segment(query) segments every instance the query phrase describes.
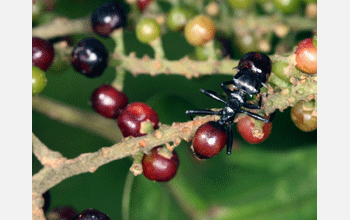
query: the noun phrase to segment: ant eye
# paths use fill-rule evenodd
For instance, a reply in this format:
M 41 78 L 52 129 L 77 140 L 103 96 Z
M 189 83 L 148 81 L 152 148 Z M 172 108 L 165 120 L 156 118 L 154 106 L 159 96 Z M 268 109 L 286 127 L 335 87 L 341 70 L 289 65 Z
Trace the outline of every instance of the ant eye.
M 260 74 L 261 76 L 262 74 L 262 70 L 256 67 L 252 61 L 248 61 L 248 68 L 255 72 Z

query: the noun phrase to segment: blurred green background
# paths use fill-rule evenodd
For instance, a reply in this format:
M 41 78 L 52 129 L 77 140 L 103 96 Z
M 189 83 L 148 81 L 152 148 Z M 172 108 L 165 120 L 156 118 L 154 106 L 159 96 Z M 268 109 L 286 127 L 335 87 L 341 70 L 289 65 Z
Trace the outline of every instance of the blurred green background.
M 271 136 L 262 144 L 252 145 L 244 141 L 234 128 L 235 150 L 231 156 L 225 155 L 225 150 L 215 157 L 206 161 L 196 161 L 189 150 L 190 144 L 183 141 L 176 149 L 180 159 L 180 166 L 176 177 L 168 183 L 158 183 L 150 181 L 141 175 L 134 178 L 131 194 L 130 219 L 194 219 L 189 210 L 207 211 L 207 215 L 218 216 L 222 219 L 316 219 L 316 167 L 316 155 L 317 131 L 306 133 L 299 130 L 290 119 L 290 108 L 282 112 L 277 111 Z M 128 72 L 125 79 L 124 90 L 131 102 L 145 102 L 158 112 L 161 123 L 184 122 L 190 120 L 184 113 L 186 109 L 213 108 L 222 108 L 221 104 L 201 94 L 198 89 L 203 88 L 220 92 L 220 83 L 228 80 L 232 77 L 219 75 L 189 80 L 181 76 L 162 75 L 154 77 L 146 75 L 133 76 Z M 113 219 L 122 219 L 122 195 L 127 174 L 132 163 L 131 158 L 124 158 L 100 167 L 95 173 L 87 173 L 72 177 L 66 180 L 49 190 L 50 196 L 49 211 L 58 206 L 72 206 L 78 213 L 88 208 L 94 208 L 107 214 Z M 105 146 L 114 144 L 96 135 L 77 128 L 65 125 L 33 111 L 32 129 L 35 135 L 52 150 L 58 151 L 68 158 L 73 158 L 83 153 L 96 151 Z M 109 66 L 101 77 L 94 79 L 87 78 L 75 72 L 71 66 L 65 72 L 58 74 L 48 71 L 46 75 L 48 80 L 47 86 L 41 95 L 90 111 L 89 100 L 94 89 L 100 85 L 112 81 L 115 74 L 115 69 Z M 55 7 L 55 13 L 74 18 L 88 15 L 104 1 L 60 0 Z M 167 32 L 162 38 L 167 59 L 175 60 L 193 52 L 194 48 L 188 45 L 182 33 Z M 128 30 L 125 34 L 126 54 L 136 50 L 138 58 L 145 54 L 154 57 L 152 48 L 137 41 L 135 32 Z M 93 36 L 102 41 L 111 52 L 114 48 L 114 41 L 93 34 L 72 36 L 74 44 L 86 36 Z M 33 155 L 33 175 L 42 167 Z

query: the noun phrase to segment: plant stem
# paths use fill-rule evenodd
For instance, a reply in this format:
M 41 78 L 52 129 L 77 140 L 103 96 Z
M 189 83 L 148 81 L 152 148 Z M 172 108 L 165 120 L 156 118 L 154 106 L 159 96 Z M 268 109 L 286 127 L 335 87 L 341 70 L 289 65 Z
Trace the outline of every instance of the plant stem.
M 69 19 L 65 17 L 58 17 L 51 22 L 45 24 L 32 29 L 32 35 L 40 38 L 47 39 L 63 36 L 75 34 L 86 33 L 92 33 L 91 22 L 90 16 L 76 19 Z M 317 20 L 312 19 L 308 19 L 303 17 L 297 16 L 289 16 L 288 19 L 284 19 L 283 22 L 288 26 L 292 29 L 298 31 L 307 30 L 311 30 L 316 29 Z M 222 22 L 217 22 L 216 25 L 218 31 L 223 32 L 229 34 L 233 31 L 231 27 L 242 26 L 241 24 L 244 23 L 246 18 L 229 18 Z M 256 20 L 256 26 L 263 28 L 267 31 L 265 32 L 274 31 L 275 25 L 282 22 L 280 18 L 271 18 L 271 16 L 259 16 Z M 200 1 L 195 5 L 203 10 L 203 6 Z M 153 16 L 157 16 L 157 14 L 153 14 Z
M 153 49 L 155 53 L 155 58 L 156 60 L 160 59 L 164 59 L 165 58 L 165 54 L 163 49 L 161 37 L 157 37 L 157 38 L 150 42 L 149 44 Z
M 114 41 L 116 45 L 115 48 L 114 53 L 119 54 L 124 54 L 125 52 L 124 44 L 124 40 L 123 38 L 124 32 L 123 28 L 118 28 L 120 29 L 115 30 L 110 36 Z
M 210 41 L 204 45 L 205 51 L 207 51 L 209 56 L 208 57 L 209 62 L 211 60 L 217 60 L 215 51 L 214 40 L 212 40 Z
M 42 194 L 65 179 L 82 173 L 91 172 L 95 172 L 99 167 L 112 161 L 134 155 L 139 151 L 148 152 L 154 147 L 171 142 L 175 142 L 182 139 L 186 141 L 190 141 L 198 127 L 207 122 L 213 120 L 217 120 L 218 116 L 205 116 L 203 117 L 196 117 L 195 120 L 183 123 L 173 123 L 172 126 L 162 125 L 155 131 L 147 135 L 135 138 L 133 137 L 129 137 L 121 142 L 115 144 L 109 147 L 102 147 L 99 151 L 90 153 L 85 153 L 73 159 L 64 159 L 55 161 L 51 163 L 51 166 L 46 166 L 32 177 L 32 188 L 35 193 Z M 105 126 L 103 130 L 107 130 Z
M 172 194 L 178 202 L 181 207 L 190 215 L 192 219 L 202 219 L 200 220 L 206 219 L 206 212 L 208 208 L 208 206 L 205 202 L 192 188 L 180 173 L 179 173 L 172 180 L 167 183 L 170 189 Z
M 119 91 L 123 91 L 125 75 L 126 73 L 125 69 L 122 67 L 116 67 L 116 74 L 115 78 L 111 84 L 111 86 L 112 86 Z
M 124 188 L 122 202 L 122 219 L 125 220 L 129 220 L 129 216 L 130 202 L 131 193 L 134 176 L 135 175 L 131 172 L 128 172 L 125 183 Z
M 144 154 L 142 151 L 140 151 L 134 155 L 134 160 L 132 166 L 130 168 L 131 173 L 135 174 L 134 175 L 134 176 L 139 175 L 143 173 L 142 161 Z
M 66 124 L 75 126 L 96 134 L 101 136 L 113 142 L 119 142 L 123 137 L 117 125 L 114 120 L 107 119 L 97 113 L 91 112 L 81 109 L 56 101 L 54 101 L 46 97 L 41 96 L 37 96 L 32 98 L 32 106 L 33 110 L 45 115 L 54 120 L 57 120 Z

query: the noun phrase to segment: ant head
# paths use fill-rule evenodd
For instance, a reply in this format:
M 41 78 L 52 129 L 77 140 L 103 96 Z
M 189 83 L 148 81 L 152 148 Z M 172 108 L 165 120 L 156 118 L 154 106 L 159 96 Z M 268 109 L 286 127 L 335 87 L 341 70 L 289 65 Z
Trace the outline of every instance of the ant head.
M 272 65 L 269 57 L 263 54 L 255 52 L 250 52 L 246 54 L 245 54 L 239 62 L 238 66 L 237 67 L 238 70 L 243 70 L 241 69 L 245 68 L 249 69 L 258 74 L 260 79 L 262 83 L 266 82 L 271 72 Z

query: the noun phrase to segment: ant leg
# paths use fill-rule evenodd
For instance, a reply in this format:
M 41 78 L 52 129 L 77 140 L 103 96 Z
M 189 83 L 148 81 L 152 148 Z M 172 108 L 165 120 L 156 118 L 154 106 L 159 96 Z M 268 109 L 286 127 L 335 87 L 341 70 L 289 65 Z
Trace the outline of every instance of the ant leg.
M 259 109 L 262 107 L 260 105 L 256 105 L 249 103 L 244 103 L 244 105 L 243 106 L 250 109 Z
M 227 139 L 226 143 L 227 147 L 226 145 L 227 151 L 227 155 L 230 155 L 231 153 L 233 142 L 233 138 L 232 127 L 233 123 L 231 121 L 228 123 L 227 134 Z
M 196 110 L 186 110 L 185 114 L 189 115 L 189 116 L 191 119 L 192 121 L 193 119 L 192 115 L 194 114 L 198 114 L 213 115 L 222 115 L 222 111 L 214 111 L 206 109 L 200 109 Z
M 227 102 L 221 98 L 220 98 L 216 92 L 210 90 L 200 89 L 201 92 L 210 97 L 211 97 L 211 98 L 224 103 L 227 105 Z
M 247 111 L 242 110 L 239 112 L 245 113 L 251 117 L 252 117 L 259 120 L 264 122 L 266 123 L 270 123 L 271 121 L 257 114 Z
M 220 85 L 226 94 L 229 95 L 233 92 L 225 86 L 231 84 L 235 87 L 233 88 L 236 88 L 235 85 L 234 86 L 232 79 L 231 81 L 227 81 L 220 84 Z

